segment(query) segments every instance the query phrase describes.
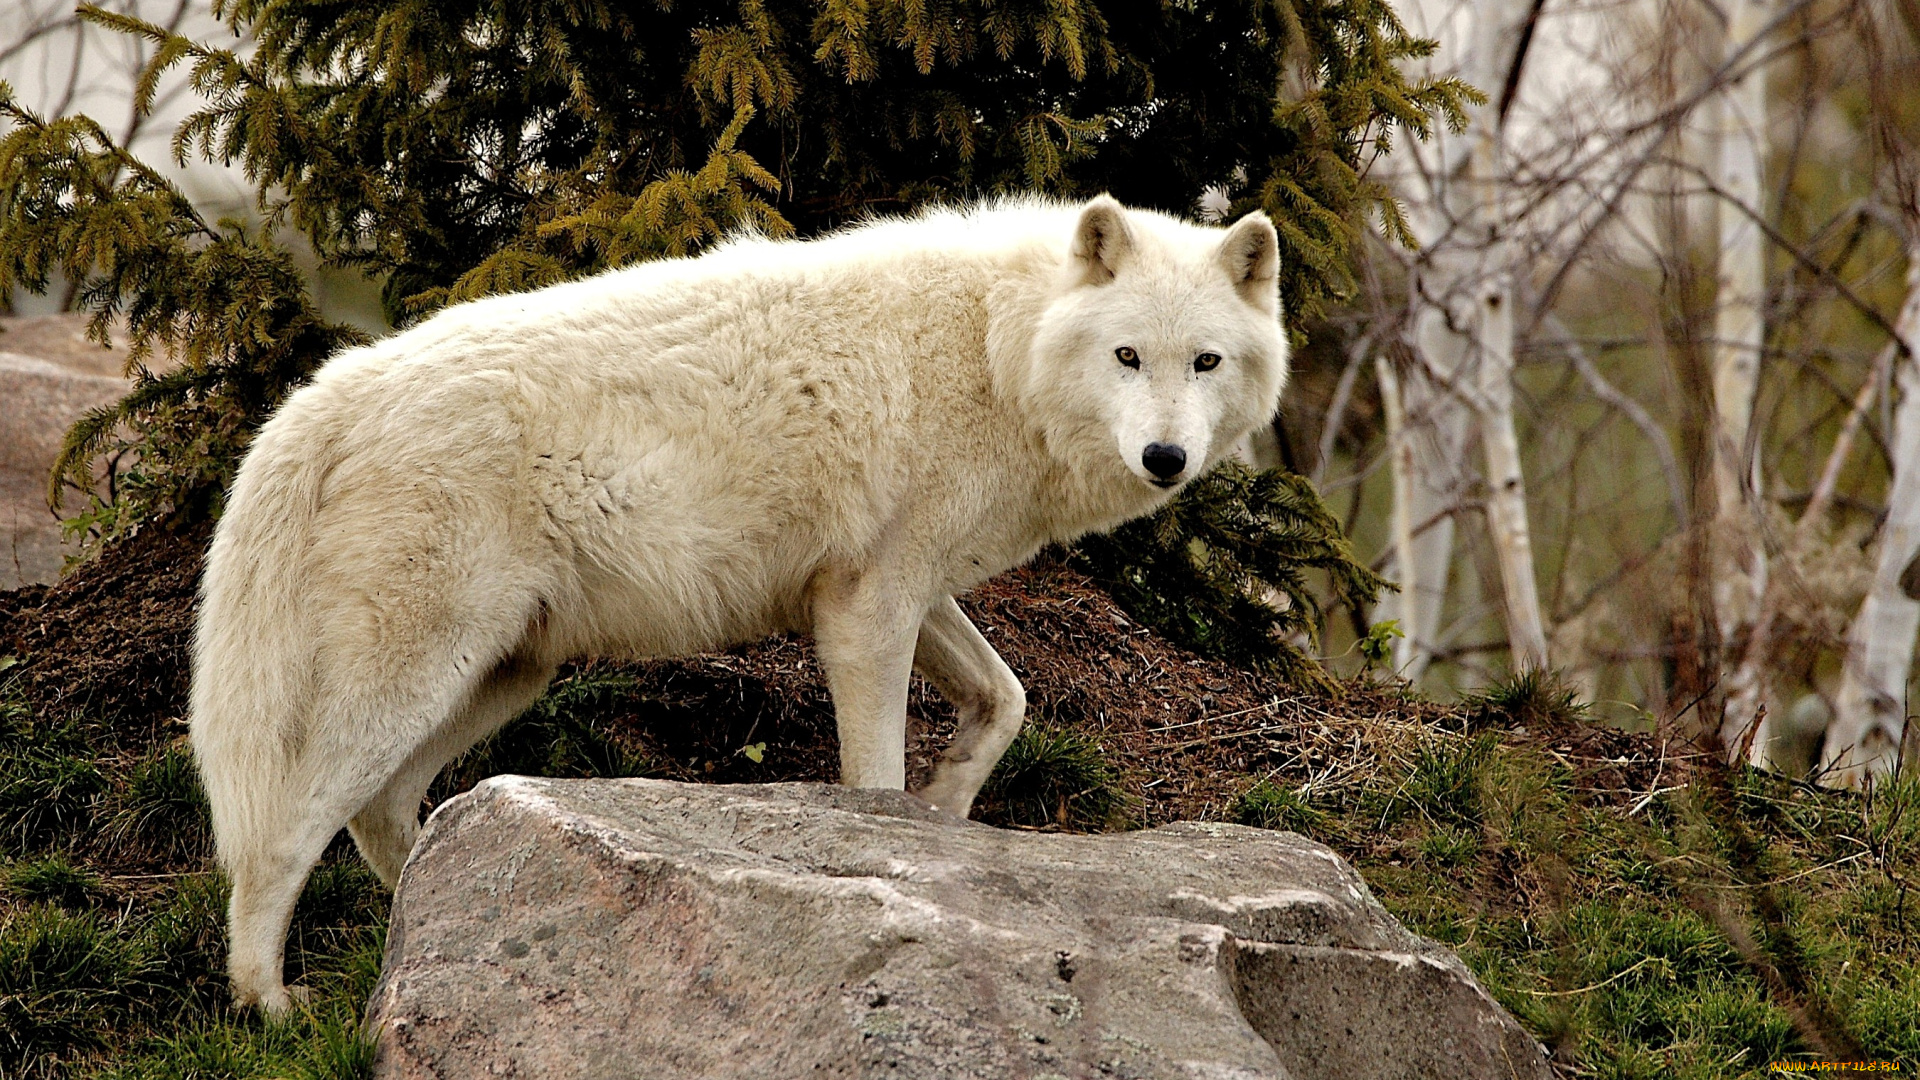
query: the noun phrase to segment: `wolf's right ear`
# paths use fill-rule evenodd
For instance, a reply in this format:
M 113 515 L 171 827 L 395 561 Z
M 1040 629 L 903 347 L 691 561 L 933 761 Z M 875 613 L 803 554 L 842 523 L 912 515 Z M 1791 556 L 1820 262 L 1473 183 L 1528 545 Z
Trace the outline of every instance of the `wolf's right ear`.
M 1268 314 L 1277 314 L 1279 309 L 1278 283 L 1279 257 L 1277 232 L 1267 215 L 1259 210 L 1245 216 L 1229 229 L 1219 251 L 1220 262 L 1237 292 L 1249 303 Z
M 1102 195 L 1090 201 L 1083 210 L 1075 229 L 1070 256 L 1080 273 L 1082 283 L 1097 285 L 1108 283 L 1133 254 L 1134 238 L 1121 205 L 1110 196 Z

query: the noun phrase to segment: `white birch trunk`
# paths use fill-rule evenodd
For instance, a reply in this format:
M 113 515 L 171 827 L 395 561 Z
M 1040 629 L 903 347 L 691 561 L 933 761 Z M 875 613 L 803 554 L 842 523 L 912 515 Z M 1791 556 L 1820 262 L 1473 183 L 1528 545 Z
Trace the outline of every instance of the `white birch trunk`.
M 1486 463 L 1488 528 L 1499 559 L 1512 668 L 1517 671 L 1544 668 L 1548 663 L 1546 635 L 1539 604 L 1530 537 L 1525 485 L 1512 411 L 1513 329 L 1511 277 L 1504 273 L 1490 275 L 1478 306 L 1477 333 L 1481 439 Z
M 1419 432 L 1410 481 L 1411 555 L 1395 567 L 1404 575 L 1411 569 L 1418 600 L 1409 626 L 1410 679 L 1418 676 L 1437 641 L 1452 557 L 1453 514 L 1466 490 L 1461 464 L 1477 422 L 1487 468 L 1487 518 L 1501 576 L 1509 645 L 1515 669 L 1545 666 L 1548 656 L 1535 579 L 1523 476 L 1512 414 L 1513 337 L 1511 249 L 1504 239 L 1508 225 L 1500 187 L 1502 130 L 1495 106 L 1479 107 L 1464 143 L 1441 136 L 1439 156 L 1412 208 L 1414 225 L 1430 252 L 1419 273 L 1413 340 L 1425 370 L 1409 375 L 1403 387 L 1406 424 Z M 1510 0 L 1478 0 L 1473 11 L 1473 43 L 1461 74 L 1483 89 L 1498 91 L 1513 55 L 1513 32 L 1523 12 Z
M 1722 641 L 1732 641 L 1743 623 L 1749 624 L 1749 648 L 1729 680 L 1721 739 L 1730 756 L 1737 756 L 1745 743 L 1763 758 L 1770 738 L 1764 721 L 1771 643 L 1766 607 L 1768 568 L 1759 529 L 1763 528 L 1759 456 L 1749 448 L 1751 423 L 1764 345 L 1765 246 L 1755 215 L 1762 212 L 1762 172 L 1767 139 L 1766 72 L 1757 66 L 1729 86 L 1715 105 L 1717 153 L 1711 172 L 1717 189 L 1718 274 L 1714 351 L 1716 526 L 1715 604 Z M 1729 0 L 1725 53 L 1730 58 L 1750 44 L 1769 20 L 1771 0 Z
M 1714 450 L 1720 514 L 1742 513 L 1759 489 L 1757 455 L 1748 454 L 1748 439 L 1764 343 L 1765 261 L 1764 238 L 1753 214 L 1762 212 L 1762 173 L 1767 134 L 1766 70 L 1756 67 L 1730 85 L 1715 104 L 1717 153 L 1711 172 L 1722 195 L 1716 202 L 1719 271 L 1715 322 L 1714 379 L 1717 434 Z M 1729 0 L 1725 53 L 1730 57 L 1740 52 L 1766 24 L 1770 11 L 1770 0 Z
M 1393 606 L 1403 636 L 1394 640 L 1393 665 L 1395 672 L 1409 679 L 1417 678 L 1417 672 L 1409 673 L 1421 656 L 1416 641 L 1416 628 L 1421 624 L 1422 595 L 1413 543 L 1413 480 L 1417 471 L 1405 417 L 1402 385 L 1389 360 L 1381 356 L 1375 361 L 1387 431 L 1392 487 L 1392 550 L 1399 590 L 1381 607 Z
M 1430 661 L 1440 632 L 1450 580 L 1455 524 L 1453 513 L 1467 495 L 1467 478 L 1463 469 L 1470 447 L 1473 415 L 1467 403 L 1447 384 L 1467 377 L 1465 339 L 1449 331 L 1445 314 L 1433 305 L 1424 305 L 1415 318 L 1414 344 L 1423 364 L 1396 382 L 1404 428 L 1395 464 L 1405 472 L 1395 483 L 1404 486 L 1408 536 L 1404 549 L 1396 548 L 1392 578 L 1400 584 L 1411 617 L 1402 622 L 1405 639 L 1397 644 L 1396 668 L 1403 677 L 1416 682 Z
M 1920 555 L 1920 364 L 1915 358 L 1920 355 L 1920 236 L 1909 248 L 1908 295 L 1896 327 L 1908 351 L 1896 364 L 1901 397 L 1893 428 L 1893 479 L 1887 498 L 1888 516 L 1882 532 L 1873 584 L 1849 630 L 1847 655 L 1833 723 L 1828 729 L 1823 758 L 1823 783 L 1856 787 L 1896 773 L 1907 710 L 1907 690 L 1920 622 L 1920 583 L 1916 580 L 1915 561 Z

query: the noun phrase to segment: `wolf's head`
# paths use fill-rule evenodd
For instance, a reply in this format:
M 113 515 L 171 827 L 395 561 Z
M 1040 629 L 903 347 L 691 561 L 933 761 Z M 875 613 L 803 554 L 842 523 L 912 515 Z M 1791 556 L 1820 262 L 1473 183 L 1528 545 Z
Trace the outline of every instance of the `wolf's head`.
M 1255 426 L 1271 420 L 1288 373 L 1288 351 L 1277 290 L 1278 240 L 1266 215 L 1253 212 L 1228 228 L 1201 227 L 1156 213 L 1128 211 L 1104 195 L 1081 208 L 1047 303 L 1040 310 L 1015 393 L 1046 439 L 1048 451 L 1083 477 L 1117 518 L 1142 512 L 1216 464 Z

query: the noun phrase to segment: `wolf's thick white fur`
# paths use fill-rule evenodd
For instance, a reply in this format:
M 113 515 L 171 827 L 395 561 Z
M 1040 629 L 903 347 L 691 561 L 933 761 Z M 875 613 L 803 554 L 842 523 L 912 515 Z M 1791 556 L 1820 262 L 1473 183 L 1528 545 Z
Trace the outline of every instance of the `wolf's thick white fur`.
M 1152 511 L 1274 413 L 1288 369 L 1276 288 L 1277 238 L 1263 215 L 1220 230 L 1124 208 L 1104 196 L 1082 206 L 1024 201 L 880 222 L 807 243 L 738 239 L 701 258 L 658 262 L 540 291 L 458 305 L 405 332 L 334 358 L 263 427 L 244 463 L 209 553 L 194 653 L 192 741 L 211 802 L 220 860 L 231 876 L 230 969 L 239 1001 L 283 1011 L 282 950 L 297 893 L 330 838 L 345 824 L 368 862 L 391 886 L 411 850 L 424 791 L 443 764 L 528 706 L 564 660 L 584 655 L 679 656 L 790 630 L 812 633 L 836 707 L 845 784 L 901 788 L 909 670 L 916 669 L 957 706 L 961 726 L 924 796 L 962 816 L 1022 721 L 1022 687 L 952 598 L 1040 549 Z M 1149 443 L 1183 448 L 1186 468 L 1161 478 L 1142 459 Z

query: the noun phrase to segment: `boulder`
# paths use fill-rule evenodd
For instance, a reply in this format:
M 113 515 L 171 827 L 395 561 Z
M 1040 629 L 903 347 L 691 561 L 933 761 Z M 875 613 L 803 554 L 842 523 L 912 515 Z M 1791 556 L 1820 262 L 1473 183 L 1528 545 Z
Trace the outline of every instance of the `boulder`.
M 910 795 L 813 784 L 718 786 L 646 780 L 553 780 L 498 776 L 442 806 L 431 818 L 403 875 L 391 917 L 385 967 L 369 1008 L 381 1078 L 775 1078 L 813 1076 L 928 1078 L 1366 1078 L 1547 1078 L 1545 1054 L 1448 951 L 1405 930 L 1377 903 L 1357 873 L 1327 847 L 1293 834 L 1196 821 L 1125 834 L 1086 836 L 1004 831 L 943 816 Z
M 56 580 L 72 547 L 62 544 L 61 521 L 49 510 L 46 499 L 49 474 L 68 428 L 88 410 L 114 402 L 128 392 L 129 382 L 118 373 L 125 356 L 86 340 L 84 315 L 69 314 L 31 318 L 0 318 L 0 590 Z M 69 503 L 68 513 L 81 507 Z

